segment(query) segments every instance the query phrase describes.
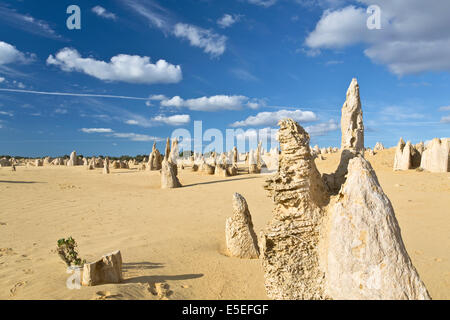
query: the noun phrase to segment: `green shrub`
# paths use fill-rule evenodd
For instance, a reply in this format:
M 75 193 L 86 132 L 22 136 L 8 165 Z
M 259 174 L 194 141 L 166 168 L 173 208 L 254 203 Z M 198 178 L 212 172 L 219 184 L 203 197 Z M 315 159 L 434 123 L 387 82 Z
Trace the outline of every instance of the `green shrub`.
M 66 239 L 63 238 L 58 240 L 57 243 L 57 252 L 58 254 L 61 258 L 69 267 L 73 265 L 76 266 L 83 266 L 86 262 L 86 260 L 82 260 L 82 259 L 78 257 L 77 246 L 77 244 L 75 240 L 71 237 L 70 237 Z

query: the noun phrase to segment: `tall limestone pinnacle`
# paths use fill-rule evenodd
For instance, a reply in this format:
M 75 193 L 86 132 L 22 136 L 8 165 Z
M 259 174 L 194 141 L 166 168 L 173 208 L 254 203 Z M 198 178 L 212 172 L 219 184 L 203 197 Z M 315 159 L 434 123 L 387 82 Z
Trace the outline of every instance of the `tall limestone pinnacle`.
M 360 98 L 359 86 L 356 78 L 353 78 L 347 91 L 346 100 L 343 105 L 341 115 L 341 156 L 339 165 L 336 171 L 331 174 L 324 174 L 323 177 L 329 189 L 333 194 L 337 194 L 341 186 L 345 181 L 347 170 L 349 160 L 359 154 L 364 155 L 364 131 L 363 116 Z
M 364 153 L 364 131 L 363 116 L 360 97 L 359 86 L 356 78 L 353 78 L 346 94 L 346 100 L 342 108 L 341 123 L 341 150 L 350 150 L 359 153 Z
M 265 286 L 268 297 L 274 299 L 413 299 L 430 299 L 429 293 L 414 267 L 402 240 L 401 232 L 391 203 L 380 185 L 375 172 L 364 156 L 362 112 L 357 83 L 355 79 L 350 86 L 343 109 L 343 143 L 340 163 L 336 172 L 322 180 L 314 162 L 309 145 L 309 134 L 292 119 L 281 120 L 277 138 L 281 149 L 278 172 L 267 181 L 266 187 L 275 204 L 272 218 L 260 238 L 260 256 L 265 274 Z

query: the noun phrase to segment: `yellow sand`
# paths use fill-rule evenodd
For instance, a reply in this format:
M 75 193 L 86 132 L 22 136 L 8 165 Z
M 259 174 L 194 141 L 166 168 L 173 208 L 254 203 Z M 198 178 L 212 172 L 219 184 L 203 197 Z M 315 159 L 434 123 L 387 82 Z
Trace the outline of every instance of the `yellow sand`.
M 271 217 L 273 205 L 262 186 L 266 177 L 258 175 L 241 175 L 236 177 L 222 178 L 180 170 L 179 177 L 184 187 L 179 189 L 161 190 L 159 173 L 134 170 L 112 170 L 111 175 L 102 175 L 102 170 L 88 171 L 83 167 L 50 167 L 35 168 L 17 167 L 17 172 L 11 172 L 9 168 L 0 168 L 0 299 L 159 299 L 148 290 L 148 283 L 165 282 L 170 286 L 170 299 L 266 299 L 262 269 L 259 260 L 241 260 L 223 255 L 225 219 L 231 215 L 232 193 L 239 192 L 247 199 L 257 235 Z M 391 149 L 366 158 L 372 163 L 383 188 L 393 204 L 406 247 L 423 281 L 434 299 L 450 299 L 450 173 L 406 172 L 392 172 L 393 154 Z M 109 252 L 120 249 L 124 262 L 124 283 L 69 290 L 66 286 L 67 275 L 65 265 L 55 253 L 56 242 L 59 238 L 72 236 L 77 240 L 81 256 L 91 262 Z M 337 153 L 316 162 L 320 172 L 331 172 L 336 169 L 339 158 Z

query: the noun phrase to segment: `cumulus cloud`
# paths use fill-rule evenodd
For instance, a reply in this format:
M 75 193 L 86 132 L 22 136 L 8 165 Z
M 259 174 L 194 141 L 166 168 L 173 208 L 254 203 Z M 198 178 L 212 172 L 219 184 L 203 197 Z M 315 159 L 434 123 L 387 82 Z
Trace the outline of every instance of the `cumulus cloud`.
M 4 77 L 0 77 L 0 83 L 4 82 L 5 80 L 5 78 Z
M 18 62 L 26 62 L 29 60 L 24 53 L 23 53 L 16 49 L 16 47 L 8 43 L 1 41 L 0 42 L 0 65 L 11 64 L 9 63 Z
M 231 26 L 235 23 L 239 21 L 241 17 L 240 15 L 236 15 L 224 14 L 224 16 L 217 20 L 217 24 L 222 28 L 226 28 Z
M 112 129 L 108 128 L 82 128 L 81 131 L 85 133 L 112 133 L 113 131 Z
M 108 11 L 104 8 L 98 5 L 92 8 L 92 12 L 93 12 L 97 15 L 104 18 L 109 19 L 115 20 L 116 19 L 116 15 L 113 13 Z
M 441 118 L 441 122 L 444 123 L 450 123 L 450 114 L 449 116 L 445 116 Z
M 255 126 L 276 125 L 279 120 L 286 118 L 291 118 L 296 121 L 301 122 L 308 122 L 315 121 L 318 119 L 315 113 L 311 111 L 293 110 L 281 110 L 274 112 L 261 112 L 254 116 L 250 116 L 246 119 L 242 121 L 236 121 L 229 126 L 236 127 Z
M 151 63 L 150 58 L 145 56 L 121 54 L 115 56 L 108 62 L 97 60 L 93 58 L 83 58 L 76 49 L 64 48 L 54 56 L 50 55 L 47 60 L 47 65 L 54 65 L 59 67 L 65 72 L 76 71 L 81 72 L 102 80 L 115 81 L 120 81 L 132 83 L 144 83 L 148 84 L 159 83 L 176 83 L 182 80 L 182 73 L 180 65 L 173 65 L 162 59 L 158 60 L 155 64 Z
M 367 25 L 367 20 L 369 16 L 365 10 L 373 2 L 369 0 L 358 0 L 362 7 L 351 5 L 340 9 L 325 10 L 315 28 L 306 38 L 305 45 L 311 49 L 317 50 L 324 49 L 340 49 L 351 45 L 363 43 L 366 47 L 364 54 L 374 62 L 387 65 L 390 71 L 398 75 L 414 74 L 429 71 L 446 71 L 450 70 L 450 23 L 448 16 L 450 9 L 450 2 L 446 0 L 425 1 L 419 0 L 380 0 L 376 3 L 381 9 L 381 30 L 368 30 Z
M 235 95 L 231 96 L 225 95 L 215 95 L 215 96 L 195 98 L 196 99 L 188 99 L 186 100 L 178 96 L 175 96 L 169 99 L 163 100 L 161 102 L 161 106 L 168 107 L 175 107 L 177 108 L 186 107 L 194 111 L 208 111 L 231 110 L 237 110 L 241 109 L 245 106 L 252 108 L 257 108 L 259 105 L 257 101 L 241 95 Z
M 186 124 L 190 122 L 190 116 L 186 114 L 182 114 L 184 115 L 179 115 L 167 116 L 159 115 L 153 118 L 154 121 L 161 122 L 169 125 L 176 126 Z
M 450 106 L 443 106 L 439 108 L 439 111 L 450 111 Z
M 306 126 L 305 129 L 310 135 L 311 136 L 321 136 L 325 135 L 329 132 L 334 131 L 339 129 L 339 125 L 336 120 L 331 119 L 327 122 L 316 124 L 317 125 Z
M 224 52 L 226 47 L 225 42 L 226 44 L 227 37 L 217 34 L 210 30 L 204 29 L 193 25 L 182 23 L 177 23 L 174 28 L 173 34 L 177 37 L 182 38 L 188 40 L 191 46 L 202 48 L 204 52 L 209 54 L 214 57 L 221 56 Z

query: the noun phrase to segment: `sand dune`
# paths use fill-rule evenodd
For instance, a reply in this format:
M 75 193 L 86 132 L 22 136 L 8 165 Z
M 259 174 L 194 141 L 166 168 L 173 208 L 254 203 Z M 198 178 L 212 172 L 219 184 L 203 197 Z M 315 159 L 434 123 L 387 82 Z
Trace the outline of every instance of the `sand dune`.
M 17 167 L 17 172 L 12 172 L 7 168 L 0 168 L 0 299 L 159 299 L 150 286 L 156 282 L 166 282 L 170 288 L 168 299 L 267 299 L 260 261 L 231 258 L 224 255 L 225 233 L 225 219 L 231 215 L 232 195 L 236 191 L 246 198 L 257 234 L 271 218 L 273 204 L 262 187 L 265 175 L 243 175 L 227 178 L 208 176 L 180 169 L 178 176 L 184 188 L 161 190 L 159 172 L 146 172 L 135 170 L 112 170 L 111 175 L 102 175 L 102 169 L 88 171 L 81 167 L 51 167 Z M 434 173 L 414 171 L 393 172 L 394 149 L 388 149 L 366 158 L 372 163 L 384 190 L 392 202 L 401 228 L 404 242 L 414 264 L 433 299 L 450 299 L 450 173 Z M 124 265 L 124 284 L 104 285 L 70 290 L 65 285 L 68 276 L 65 266 L 54 251 L 58 238 L 72 236 L 77 240 L 81 256 L 90 261 L 116 249 L 121 249 Z M 332 173 L 337 167 L 340 154 L 325 154 L 325 160 L 315 160 L 321 173 Z

